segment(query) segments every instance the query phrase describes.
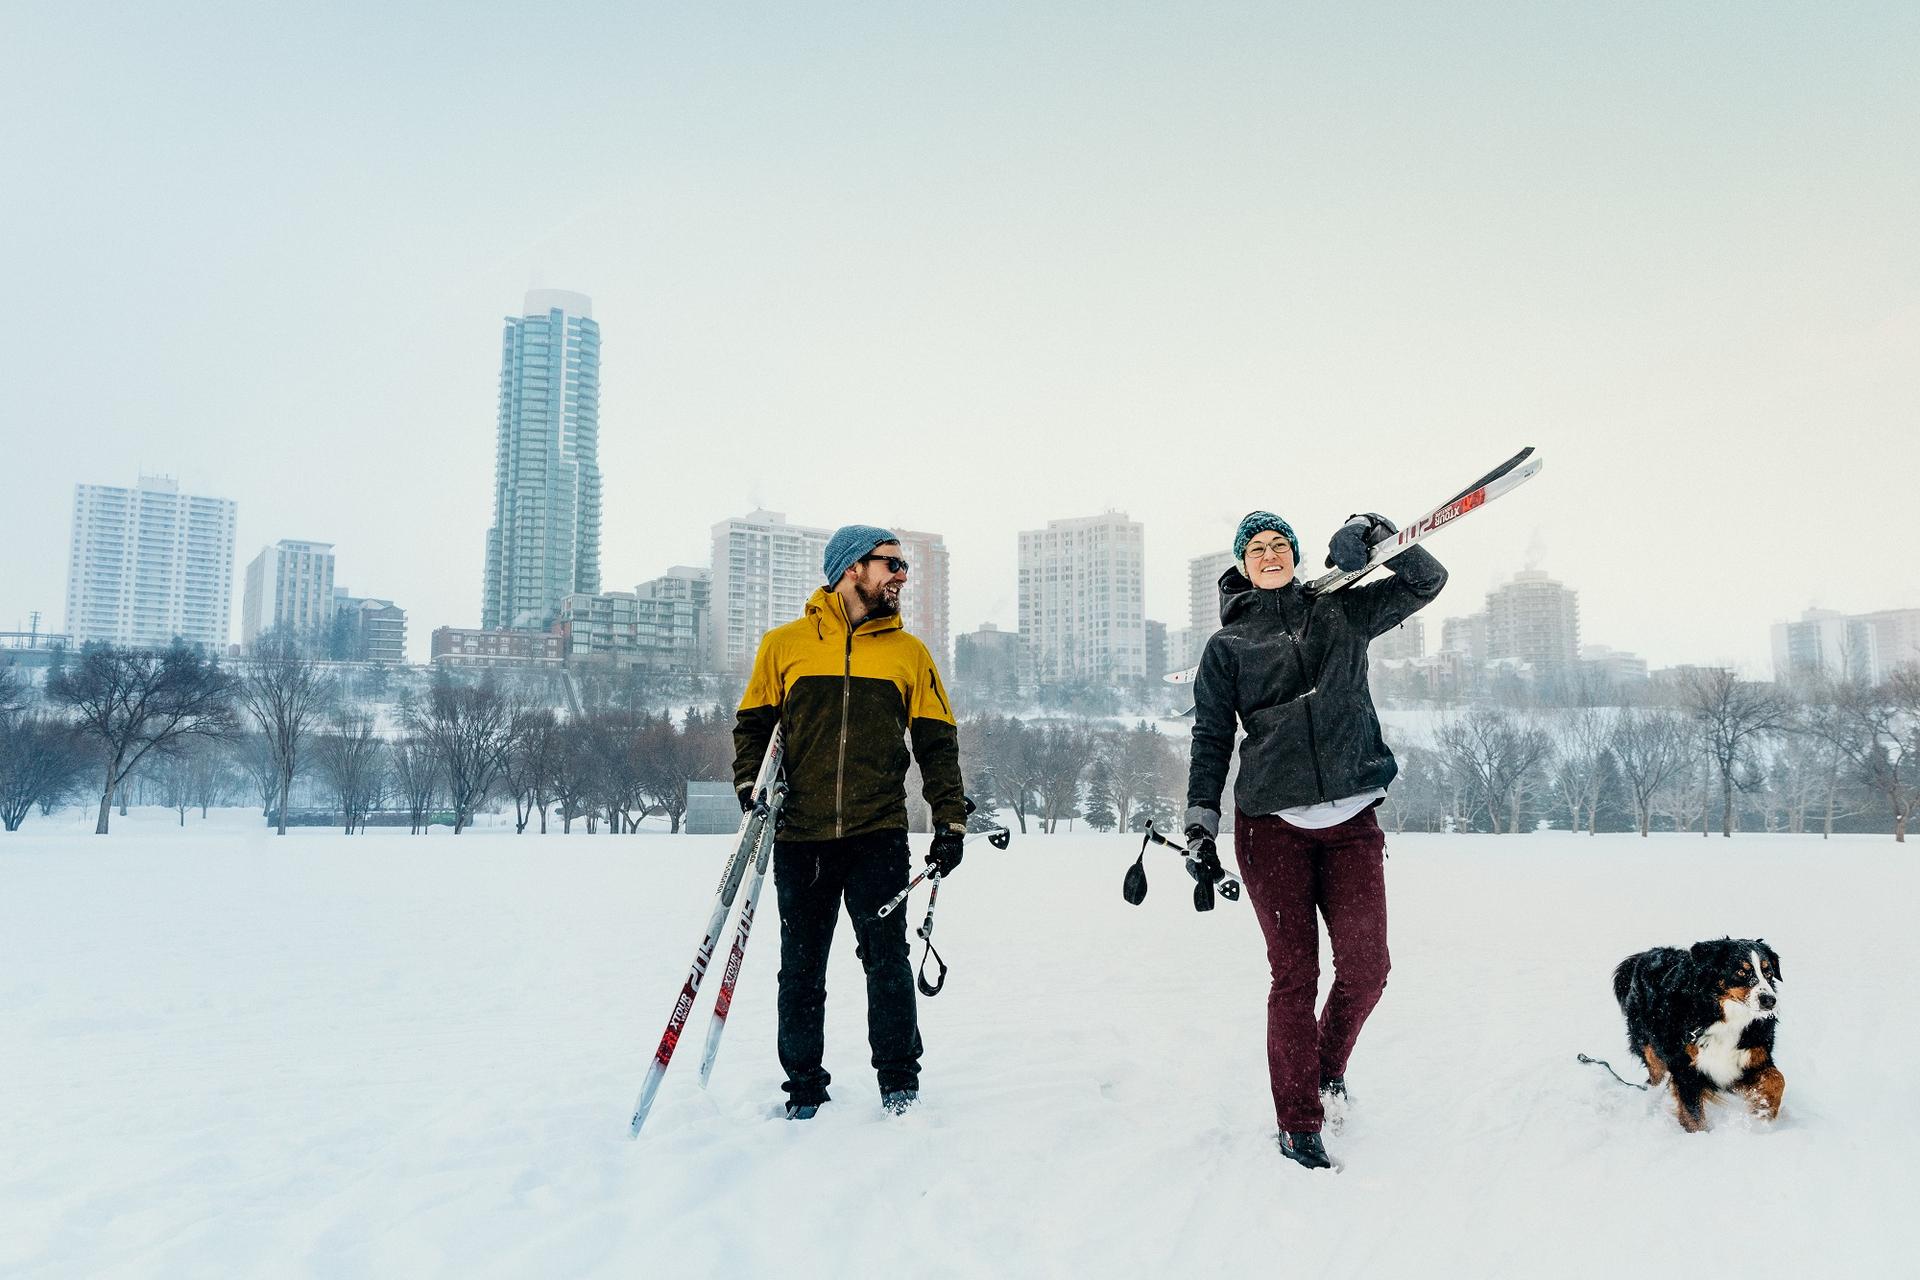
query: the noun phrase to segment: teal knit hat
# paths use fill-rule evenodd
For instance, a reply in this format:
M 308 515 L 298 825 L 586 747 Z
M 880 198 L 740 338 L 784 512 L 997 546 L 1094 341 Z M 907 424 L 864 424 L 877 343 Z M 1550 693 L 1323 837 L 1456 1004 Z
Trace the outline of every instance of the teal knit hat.
M 833 586 L 855 561 L 871 552 L 875 547 L 883 543 L 898 541 L 896 535 L 887 529 L 875 526 L 854 524 L 842 526 L 834 532 L 824 551 L 823 570 L 827 585 Z
M 1247 544 L 1258 533 L 1270 531 L 1282 533 L 1290 544 L 1295 565 L 1300 561 L 1300 545 L 1296 534 L 1289 524 L 1276 514 L 1262 510 L 1255 510 L 1244 516 L 1237 528 L 1233 546 L 1234 559 L 1243 562 Z

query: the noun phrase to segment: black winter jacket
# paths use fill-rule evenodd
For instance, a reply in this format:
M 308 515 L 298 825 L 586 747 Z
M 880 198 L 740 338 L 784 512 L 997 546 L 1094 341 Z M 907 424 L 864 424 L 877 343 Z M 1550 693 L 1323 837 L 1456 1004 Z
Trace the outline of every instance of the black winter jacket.
M 1255 815 L 1347 797 L 1389 784 L 1398 767 L 1385 743 L 1368 687 L 1367 647 L 1372 639 L 1406 619 L 1436 597 L 1448 578 L 1445 570 L 1424 548 L 1412 547 L 1389 563 L 1392 577 L 1315 597 L 1297 581 L 1277 590 L 1255 590 L 1238 566 L 1225 571 L 1219 582 L 1223 628 L 1210 638 L 1198 669 L 1186 822 L 1218 835 L 1221 796 L 1239 723 L 1245 730 L 1234 800 L 1240 812 Z

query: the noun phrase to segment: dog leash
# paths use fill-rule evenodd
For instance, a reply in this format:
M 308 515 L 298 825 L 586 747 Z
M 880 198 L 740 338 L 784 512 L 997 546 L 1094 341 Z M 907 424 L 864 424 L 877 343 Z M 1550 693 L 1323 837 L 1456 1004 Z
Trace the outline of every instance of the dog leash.
M 1627 1081 L 1618 1074 L 1607 1061 L 1591 1057 L 1583 1053 L 1577 1053 L 1577 1060 L 1584 1064 L 1597 1065 L 1605 1068 L 1614 1079 L 1623 1085 L 1644 1091 L 1650 1089 L 1650 1084 L 1638 1084 Z

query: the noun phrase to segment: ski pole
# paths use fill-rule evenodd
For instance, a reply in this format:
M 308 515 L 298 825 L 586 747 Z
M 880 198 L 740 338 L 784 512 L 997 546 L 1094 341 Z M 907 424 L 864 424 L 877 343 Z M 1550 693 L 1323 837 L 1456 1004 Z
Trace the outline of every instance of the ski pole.
M 1163 835 L 1149 822 L 1144 829 L 1141 849 L 1136 861 L 1129 869 L 1123 882 L 1123 896 L 1131 905 L 1139 905 L 1147 894 L 1147 883 L 1144 868 L 1144 854 L 1150 844 L 1157 844 L 1179 851 L 1185 858 L 1186 846 Z M 1241 885 L 1238 879 L 1223 869 L 1218 882 L 1196 878 L 1194 900 L 1195 910 L 1205 911 L 1213 909 L 1215 892 L 1231 901 L 1240 898 Z
M 900 906 L 915 888 L 928 879 L 939 880 L 930 867 L 923 870 L 910 881 L 908 885 L 877 911 L 875 919 L 885 918 Z M 990 830 L 967 833 L 965 843 L 970 844 L 980 839 L 985 839 L 996 848 L 1005 850 L 1009 845 L 1011 833 L 1009 828 L 997 827 Z

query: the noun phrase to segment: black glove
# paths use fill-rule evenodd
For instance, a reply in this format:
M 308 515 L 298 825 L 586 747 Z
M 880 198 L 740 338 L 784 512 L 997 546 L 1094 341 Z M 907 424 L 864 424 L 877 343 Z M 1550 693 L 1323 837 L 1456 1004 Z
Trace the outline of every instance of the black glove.
M 1210 887 L 1224 877 L 1225 872 L 1218 858 L 1215 840 L 1198 825 L 1187 828 L 1186 867 L 1195 880 Z
M 751 787 L 737 789 L 737 794 L 743 814 L 751 811 L 756 807 Z
M 935 834 L 927 855 L 927 863 L 930 870 L 936 875 L 944 878 L 952 873 L 962 861 L 964 849 L 964 833 L 958 830 L 946 829 Z
M 1368 561 L 1372 547 L 1397 532 L 1394 523 L 1375 513 L 1353 515 L 1335 532 L 1330 541 L 1326 567 L 1352 572 L 1364 567 Z

